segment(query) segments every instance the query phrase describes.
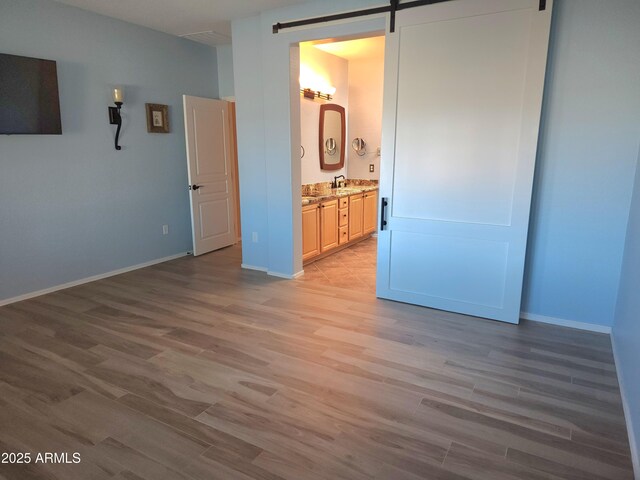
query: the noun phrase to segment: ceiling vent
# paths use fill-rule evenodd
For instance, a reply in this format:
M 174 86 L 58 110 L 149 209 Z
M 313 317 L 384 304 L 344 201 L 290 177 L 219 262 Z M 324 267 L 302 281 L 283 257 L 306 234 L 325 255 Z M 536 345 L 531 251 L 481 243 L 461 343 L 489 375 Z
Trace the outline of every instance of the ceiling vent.
M 198 32 L 180 35 L 179 36 L 186 39 L 211 46 L 215 46 L 229 44 L 231 43 L 231 39 L 229 36 L 212 31 L 205 31 L 201 32 Z

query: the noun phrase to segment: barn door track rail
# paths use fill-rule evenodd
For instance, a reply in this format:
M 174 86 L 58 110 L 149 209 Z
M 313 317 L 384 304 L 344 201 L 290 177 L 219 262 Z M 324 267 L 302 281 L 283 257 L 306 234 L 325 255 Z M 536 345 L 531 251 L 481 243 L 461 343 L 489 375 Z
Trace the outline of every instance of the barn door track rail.
M 390 0 L 390 4 L 385 6 L 375 7 L 359 10 L 329 15 L 310 18 L 307 19 L 275 23 L 272 27 L 274 35 L 285 29 L 303 26 L 325 23 L 338 20 L 374 15 L 382 13 L 390 13 L 390 33 L 395 32 L 395 20 L 396 12 L 407 9 L 452 1 L 455 0 L 417 0 L 401 3 L 397 0 Z M 546 0 L 539 0 L 539 10 L 542 11 L 546 9 Z

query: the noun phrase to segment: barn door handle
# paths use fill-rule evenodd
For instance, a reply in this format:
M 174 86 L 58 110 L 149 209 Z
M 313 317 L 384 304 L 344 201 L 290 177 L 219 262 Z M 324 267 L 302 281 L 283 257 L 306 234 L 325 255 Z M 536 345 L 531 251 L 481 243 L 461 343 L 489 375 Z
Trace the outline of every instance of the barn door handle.
M 386 197 L 381 199 L 381 221 L 380 225 L 381 225 L 380 229 L 382 230 L 386 230 L 387 223 L 386 216 L 386 208 L 388 205 L 388 200 Z

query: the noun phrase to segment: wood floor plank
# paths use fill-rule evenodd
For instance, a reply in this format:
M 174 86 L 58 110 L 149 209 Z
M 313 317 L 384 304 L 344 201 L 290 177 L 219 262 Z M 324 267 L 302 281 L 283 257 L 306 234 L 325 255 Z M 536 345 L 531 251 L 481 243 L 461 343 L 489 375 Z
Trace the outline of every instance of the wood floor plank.
M 240 268 L 241 250 L 236 246 L 195 258 L 182 258 L 0 308 L 0 451 L 81 452 L 81 464 L 0 465 L 0 479 L 223 480 L 372 480 L 490 480 L 633 479 L 628 439 L 609 336 L 528 322 L 512 325 L 382 300 L 374 297 L 375 239 L 369 239 L 308 266 L 315 273 L 290 282 Z M 345 289 L 345 278 L 357 287 Z
M 489 455 L 457 443 L 454 443 L 451 448 L 443 465 L 447 469 L 474 479 L 481 480 L 519 480 L 523 479 L 532 480 L 556 480 L 559 478 L 541 471 L 536 470 L 525 465 L 509 462 L 506 458 Z

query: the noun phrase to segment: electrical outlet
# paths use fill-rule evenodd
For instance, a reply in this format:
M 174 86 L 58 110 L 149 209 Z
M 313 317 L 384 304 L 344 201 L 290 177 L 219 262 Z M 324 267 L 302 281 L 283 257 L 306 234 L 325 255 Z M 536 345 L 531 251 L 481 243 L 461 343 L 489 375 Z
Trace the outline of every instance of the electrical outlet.
M 374 164 L 369 164 L 369 172 L 372 173 L 373 173 L 375 169 Z
M 163 225 L 162 227 L 162 231 L 163 235 L 167 235 L 169 232 L 169 225 Z
M 252 232 L 252 242 L 254 243 L 258 243 L 258 232 Z

